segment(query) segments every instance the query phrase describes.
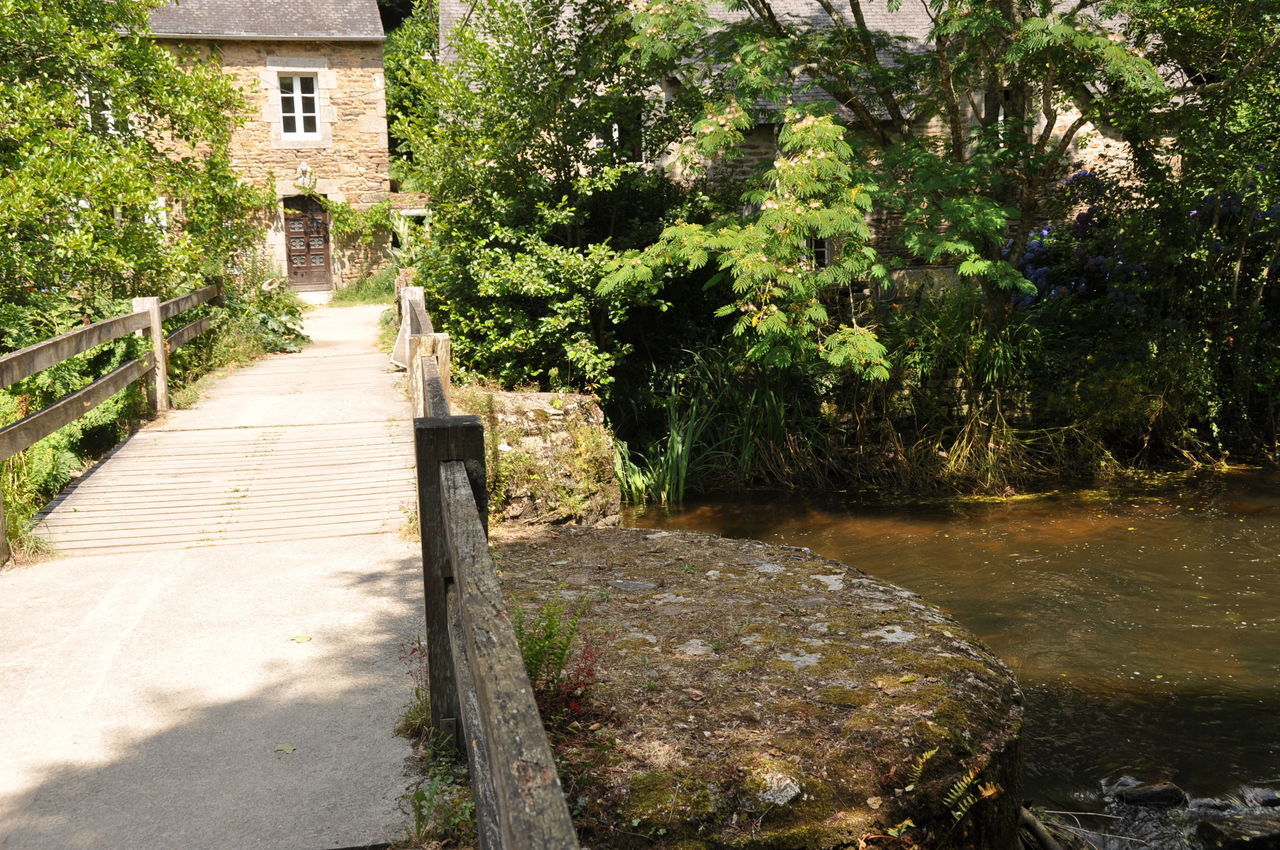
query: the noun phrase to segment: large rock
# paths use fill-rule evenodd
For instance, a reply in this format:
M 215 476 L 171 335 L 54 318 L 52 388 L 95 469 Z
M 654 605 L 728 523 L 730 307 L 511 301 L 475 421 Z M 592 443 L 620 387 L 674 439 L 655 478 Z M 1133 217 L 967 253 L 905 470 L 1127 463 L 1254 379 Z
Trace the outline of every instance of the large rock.
M 551 722 L 570 802 L 587 847 L 814 848 L 901 846 L 886 835 L 893 828 L 923 847 L 976 847 L 999 850 L 1016 846 L 1021 695 L 1012 673 L 959 625 L 906 590 L 875 580 L 846 565 L 800 550 L 689 533 L 583 528 L 523 529 L 507 526 L 494 533 L 505 592 L 528 608 L 560 595 L 581 603 L 588 654 L 599 654 L 599 681 L 589 692 L 590 712 Z
M 1171 782 L 1162 781 L 1158 782 L 1141 784 L 1119 790 L 1116 794 L 1116 800 L 1130 805 L 1156 807 L 1173 807 L 1185 805 L 1188 801 L 1188 797 L 1183 790 Z

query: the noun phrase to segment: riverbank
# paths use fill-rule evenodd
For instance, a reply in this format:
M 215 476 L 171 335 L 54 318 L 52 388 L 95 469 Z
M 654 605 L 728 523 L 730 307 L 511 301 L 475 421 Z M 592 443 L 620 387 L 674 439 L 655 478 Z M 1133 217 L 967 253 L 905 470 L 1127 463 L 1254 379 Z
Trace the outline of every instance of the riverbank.
M 925 504 L 861 504 L 834 497 L 746 497 L 689 503 L 682 510 L 650 510 L 626 522 L 658 530 L 695 530 L 811 548 L 825 556 L 871 564 L 873 575 L 922 593 L 979 635 L 1017 674 L 1026 696 L 1026 796 L 1049 809 L 1109 813 L 1102 782 L 1127 773 L 1146 781 L 1175 780 L 1193 796 L 1232 800 L 1243 786 L 1259 786 L 1275 778 L 1280 748 L 1280 664 L 1273 649 L 1280 644 L 1280 604 L 1274 589 L 1280 558 L 1280 475 L 1271 470 L 1234 469 L 1175 489 L 1063 492 L 1010 500 L 948 500 Z M 1100 818 L 1086 825 L 1104 830 L 1114 819 Z

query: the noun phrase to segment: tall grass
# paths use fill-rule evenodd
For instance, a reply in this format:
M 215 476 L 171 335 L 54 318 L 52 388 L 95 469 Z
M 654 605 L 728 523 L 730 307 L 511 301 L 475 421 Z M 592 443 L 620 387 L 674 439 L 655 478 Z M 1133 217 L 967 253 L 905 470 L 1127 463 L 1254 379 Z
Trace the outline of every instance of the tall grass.
M 1096 479 L 1112 473 L 1119 467 L 1100 431 L 1085 420 L 1040 415 L 1035 376 L 1044 371 L 1041 330 L 1024 316 L 999 329 L 985 326 L 977 292 L 918 293 L 904 309 L 887 310 L 880 331 L 893 364 L 889 380 L 873 382 L 817 368 L 766 369 L 751 367 L 725 349 L 690 354 L 649 409 L 662 414 L 649 426 L 658 436 L 636 439 L 644 419 L 638 403 L 618 419 L 631 428 L 631 444 L 619 443 L 614 463 L 625 500 L 677 504 L 688 494 L 755 486 L 873 491 L 890 497 L 958 493 L 1007 493 L 1050 478 Z
M 688 363 L 665 393 L 662 436 L 635 453 L 624 441 L 616 445 L 615 467 L 625 500 L 636 503 L 680 504 L 688 494 L 750 484 L 830 484 L 821 462 L 832 450 L 833 424 L 826 422 L 806 378 L 799 374 L 778 376 L 749 369 L 726 351 L 706 354 L 691 353 Z
M 632 459 L 630 449 L 624 441 L 615 444 L 615 468 L 624 500 L 636 503 L 654 502 L 665 505 L 681 504 L 689 488 L 690 480 L 707 473 L 716 462 L 727 457 L 718 445 L 707 443 L 708 433 L 716 422 L 716 417 L 704 403 L 695 398 L 686 407 L 679 396 L 673 394 L 666 401 L 667 428 L 665 442 L 649 447 L 638 464 Z
M 348 306 L 371 304 L 393 304 L 395 299 L 395 283 L 398 271 L 395 266 L 388 266 L 346 287 L 335 291 L 330 301 L 331 305 Z

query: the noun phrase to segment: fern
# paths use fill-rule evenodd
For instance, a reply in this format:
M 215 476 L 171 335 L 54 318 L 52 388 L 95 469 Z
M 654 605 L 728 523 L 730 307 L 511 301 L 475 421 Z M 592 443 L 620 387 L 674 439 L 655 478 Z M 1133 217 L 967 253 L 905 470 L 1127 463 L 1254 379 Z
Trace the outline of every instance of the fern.
M 982 770 L 982 766 L 974 766 L 956 780 L 944 797 L 944 801 L 950 810 L 955 822 L 958 823 L 963 820 L 970 810 L 977 802 L 978 798 L 973 792 L 973 786 Z
M 936 747 L 923 753 L 914 760 L 908 774 L 908 784 L 904 790 L 909 791 L 913 790 L 919 782 L 921 778 L 926 765 L 940 750 Z

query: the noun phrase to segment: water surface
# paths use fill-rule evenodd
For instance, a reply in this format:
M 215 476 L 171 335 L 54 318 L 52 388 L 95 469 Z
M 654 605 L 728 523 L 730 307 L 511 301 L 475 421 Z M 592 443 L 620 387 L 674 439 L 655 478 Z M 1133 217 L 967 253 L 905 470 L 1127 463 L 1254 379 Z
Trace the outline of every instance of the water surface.
M 1066 807 L 1096 806 L 1100 779 L 1121 772 L 1176 781 L 1196 797 L 1225 794 L 1244 784 L 1280 781 L 1280 476 L 1275 473 L 1234 474 L 1197 489 L 1160 498 L 1079 494 L 1002 503 L 887 508 L 777 494 L 689 503 L 683 510 L 650 510 L 633 517 L 632 525 L 702 531 L 806 547 L 918 592 L 968 626 L 1015 670 L 1027 695 L 1025 792 L 1038 802 Z

